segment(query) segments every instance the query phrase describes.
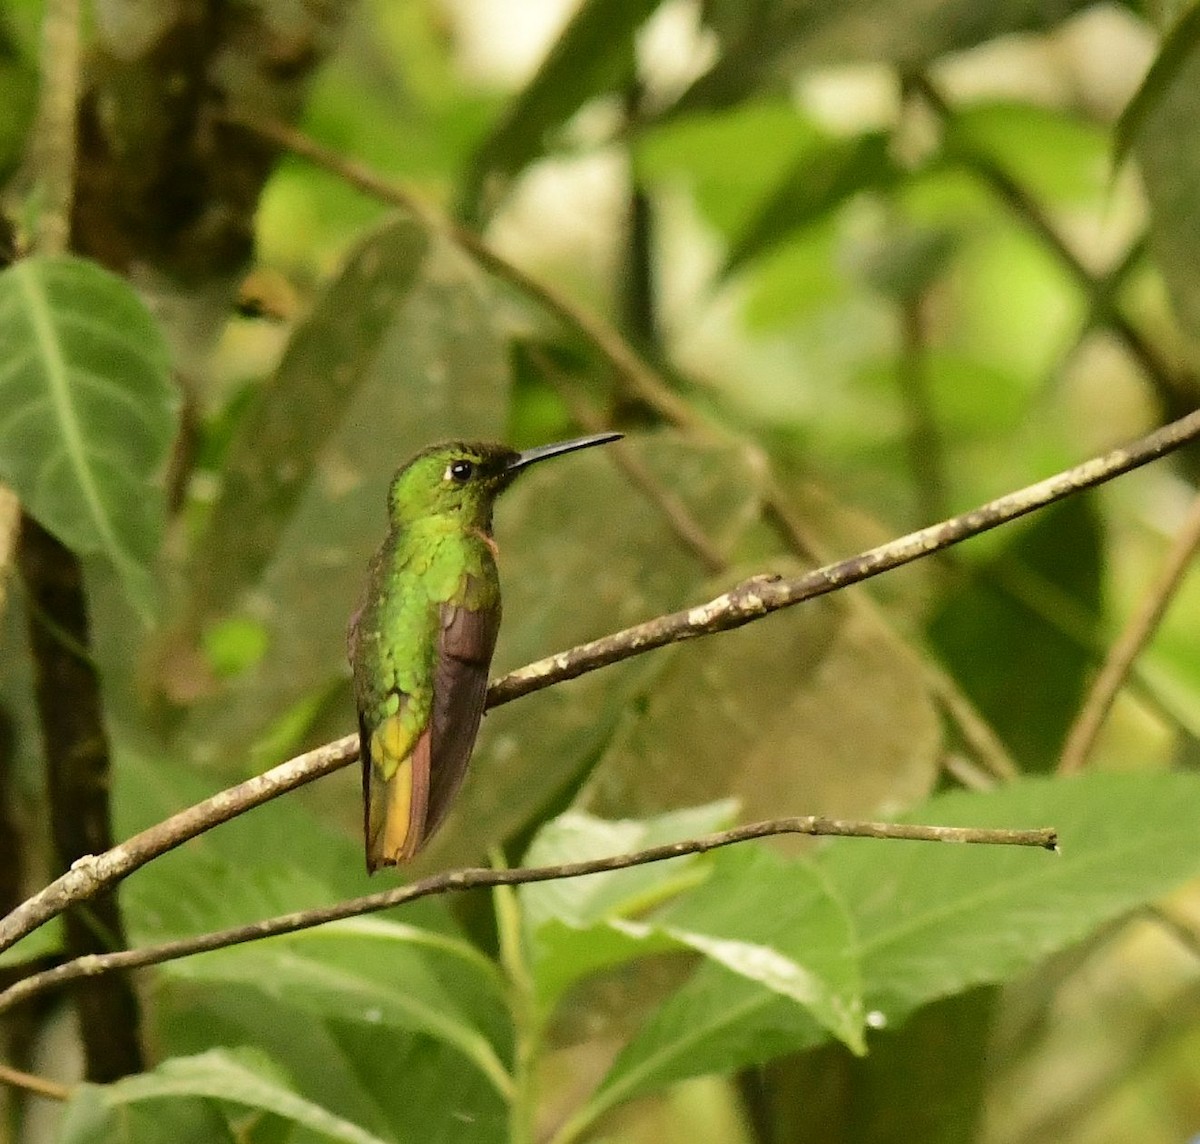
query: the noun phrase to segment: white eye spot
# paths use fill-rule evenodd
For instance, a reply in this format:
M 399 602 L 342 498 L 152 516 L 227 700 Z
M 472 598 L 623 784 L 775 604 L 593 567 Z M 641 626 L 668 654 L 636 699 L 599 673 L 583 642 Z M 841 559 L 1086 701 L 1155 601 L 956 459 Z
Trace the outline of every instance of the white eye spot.
M 474 475 L 474 465 L 470 461 L 463 459 L 456 459 L 450 463 L 445 471 L 443 479 L 448 483 L 464 484 Z

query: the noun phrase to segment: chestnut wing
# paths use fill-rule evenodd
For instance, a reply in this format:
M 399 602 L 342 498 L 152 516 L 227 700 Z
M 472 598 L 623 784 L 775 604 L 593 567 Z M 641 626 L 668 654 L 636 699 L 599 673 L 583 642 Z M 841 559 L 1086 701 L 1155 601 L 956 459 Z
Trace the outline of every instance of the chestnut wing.
M 483 712 L 488 680 L 488 673 L 500 622 L 499 606 L 475 610 L 452 604 L 442 604 L 440 633 L 434 683 L 429 791 L 424 835 L 427 839 L 442 821 L 464 777 Z

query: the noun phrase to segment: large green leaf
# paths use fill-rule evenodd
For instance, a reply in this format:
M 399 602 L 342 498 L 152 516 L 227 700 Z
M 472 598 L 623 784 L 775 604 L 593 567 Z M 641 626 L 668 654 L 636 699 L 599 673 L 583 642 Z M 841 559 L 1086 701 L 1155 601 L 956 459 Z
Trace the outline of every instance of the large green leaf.
M 742 819 L 770 818 L 785 813 L 874 814 L 883 806 L 909 805 L 927 795 L 935 779 L 941 729 L 920 666 L 911 649 L 870 610 L 818 600 L 731 632 L 658 652 L 665 664 L 638 695 L 638 716 L 627 718 L 595 769 L 583 796 L 588 808 L 605 815 L 645 815 L 706 800 L 731 797 L 739 799 Z M 788 574 L 795 567 L 783 561 L 777 567 Z
M 172 978 L 169 988 L 157 990 L 154 1014 L 164 1054 L 186 1057 L 229 1045 L 249 1045 L 267 1054 L 288 1076 L 293 1089 L 330 1112 L 398 1144 L 499 1144 L 506 1139 L 507 1104 L 484 1074 L 465 1064 L 460 1051 L 428 1036 L 399 1034 L 394 1027 L 319 1015 L 247 986 L 199 980 L 191 983 Z
M 1188 774 L 1097 774 L 1069 780 L 1030 779 L 986 794 L 957 792 L 936 798 L 910 816 L 914 821 L 997 827 L 1052 825 L 1059 829 L 1061 853 L 1012 848 L 837 840 L 819 854 L 813 866 L 780 863 L 772 908 L 757 897 L 762 875 L 748 863 L 722 882 L 720 868 L 698 892 L 735 910 L 742 899 L 785 930 L 781 915 L 793 919 L 792 940 L 805 940 L 802 957 L 860 972 L 869 1027 L 895 1029 L 919 1006 L 981 985 L 1008 980 L 1050 954 L 1078 942 L 1114 918 L 1169 891 L 1200 872 L 1200 777 Z M 817 1044 L 828 1037 L 807 1010 L 725 970 L 706 964 L 656 1011 L 620 1056 L 578 1119 L 579 1128 L 623 1100 L 687 1076 L 730 1069 Z M 664 913 L 689 909 L 687 897 Z M 827 967 L 822 977 L 836 982 L 838 975 Z M 841 922 L 829 911 L 840 902 Z
M 502 1059 L 508 1052 L 509 1028 L 501 983 L 494 965 L 459 935 L 442 902 L 419 903 L 400 920 L 372 916 L 350 920 L 262 942 L 254 942 L 167 964 L 161 972 L 174 982 L 247 986 L 308 1014 L 408 1033 L 423 1033 L 452 1045 L 501 1090 L 508 1084 Z M 200 838 L 186 850 L 163 856 L 126 886 L 124 898 L 130 934 L 139 945 L 173 939 L 335 901 L 368 890 L 358 843 L 329 829 L 291 801 L 281 799 Z M 131 801 L 140 801 L 152 819 L 158 788 L 174 792 L 181 802 L 192 801 L 196 784 L 165 763 L 152 766 L 123 755 L 117 792 L 123 826 L 129 819 Z
M 1009 540 L 1008 547 L 946 596 L 930 627 L 932 641 L 960 685 L 1005 740 L 1019 766 L 1033 771 L 1053 767 L 1089 677 L 1101 591 L 1100 521 L 1089 497 L 1076 497 L 1046 510 Z
M 500 1025 L 503 1013 L 501 985 L 492 964 L 466 943 L 379 918 L 363 918 L 332 924 L 297 934 L 234 947 L 171 964 L 169 972 L 178 978 L 200 982 L 245 983 L 311 1015 L 408 1033 L 421 1032 L 457 1050 L 503 1095 L 512 1083 L 498 1049 L 473 1020 L 491 992 L 492 1025 Z
M 127 284 L 92 263 L 72 256 L 23 259 L 0 273 L 0 342 L 4 347 L 0 373 L 0 478 L 14 488 L 29 513 L 78 553 L 100 553 L 115 566 L 129 595 L 144 613 L 151 608 L 155 594 L 149 567 L 157 556 L 164 520 L 164 498 L 160 480 L 176 426 L 178 398 L 170 377 L 167 347 L 155 321 Z
M 205 1098 L 181 1095 L 150 1101 L 113 1101 L 111 1091 L 92 1085 L 82 1085 L 76 1088 L 66 1109 L 57 1139 L 68 1144 L 234 1144 L 236 1138 L 216 1102 Z
M 337 433 L 357 392 L 370 382 L 380 348 L 417 283 L 430 241 L 425 229 L 411 217 L 401 216 L 379 228 L 352 252 L 337 278 L 328 286 L 305 321 L 294 331 L 274 376 L 257 395 L 228 450 L 221 476 L 221 491 L 207 529 L 194 554 L 190 605 L 204 617 L 222 612 L 248 585 L 253 585 L 273 557 L 295 506 L 318 471 L 322 450 Z
M 1090 934 L 1106 922 L 1173 889 L 1200 871 L 1200 775 L 1168 774 L 1094 774 L 1071 780 L 1031 779 L 986 794 L 950 793 L 911 813 L 914 821 L 994 827 L 1053 826 L 1059 830 L 1060 854 L 1012 848 L 834 842 L 820 858 L 820 867 L 852 913 L 858 938 L 868 1007 L 877 1013 L 877 1023 L 895 1026 L 920 1004 L 979 985 L 1007 979 Z
M 666 887 L 693 884 L 699 855 L 691 855 L 667 862 L 644 865 L 577 878 L 522 885 L 519 892 L 526 926 L 533 933 L 552 919 L 583 927 L 605 918 L 629 916 L 677 892 Z M 635 851 L 728 828 L 733 821 L 736 804 L 729 800 L 640 820 L 608 821 L 571 810 L 542 827 L 524 856 L 525 866 L 553 865 Z
M 200 1124 L 182 1117 L 178 1102 L 183 1099 L 189 1112 L 197 1108 L 193 1098 L 201 1097 L 275 1115 L 320 1137 L 349 1144 L 388 1144 L 385 1140 L 346 1120 L 336 1116 L 298 1094 L 261 1053 L 215 1050 L 197 1056 L 168 1059 L 152 1072 L 129 1077 L 101 1089 L 86 1085 L 68 1107 L 59 1138 L 67 1144 L 95 1144 L 117 1140 L 134 1144 L 165 1139 L 163 1116 L 174 1122 L 172 1139 L 214 1139 L 202 1133 L 212 1128 L 211 1114 L 205 1110 Z M 130 1109 L 140 1113 L 146 1104 L 151 1105 L 137 1121 L 129 1118 Z M 108 1116 L 97 1115 L 102 1108 Z
M 653 1012 L 630 1044 L 625 1048 L 580 1117 L 586 1121 L 631 1097 L 686 1077 L 740 1067 L 822 1039 L 822 1028 L 861 1050 L 863 1017 L 856 945 L 848 911 L 817 870 L 807 862 L 782 859 L 764 847 L 746 846 L 718 854 L 712 879 L 667 909 L 652 922 L 670 933 L 689 935 L 689 943 L 708 957 L 688 982 Z M 717 956 L 724 941 L 728 956 Z
M 808 1009 L 817 1021 L 856 1052 L 862 1052 L 863 1016 L 856 952 L 848 912 L 831 887 L 805 862 L 784 859 L 767 846 L 750 845 L 718 853 L 712 877 L 688 895 L 676 899 L 652 918 L 650 923 L 679 938 L 714 963 Z M 806 904 L 802 907 L 790 898 L 798 889 Z
M 533 980 L 540 1004 L 549 1013 L 569 987 L 589 975 L 651 953 L 688 949 L 687 942 L 654 925 L 626 926 L 623 922 L 706 878 L 709 869 L 698 855 L 673 860 L 585 877 L 530 884 L 520 889 L 524 926 L 527 931 Z M 607 821 L 571 811 L 551 821 L 539 831 L 523 860 L 525 865 L 547 865 L 627 852 L 703 834 L 729 825 L 736 807 L 730 801 L 685 810 L 642 821 Z
M 198 643 L 211 671 L 239 661 L 226 655 L 231 639 L 253 649 L 240 672 L 209 684 L 180 730 L 189 752 L 207 758 L 246 754 L 246 748 L 269 732 L 260 761 L 273 761 L 294 748 L 323 699 L 346 678 L 345 628 L 365 583 L 368 560 L 386 533 L 386 489 L 396 469 L 419 448 L 442 438 L 495 439 L 503 433 L 509 375 L 498 315 L 482 273 L 446 240 L 401 218 L 366 239 L 299 331 L 246 429 L 232 447 L 230 484 L 195 558 L 185 646 L 163 659 L 168 671 L 188 671 Z M 337 727 L 352 723 L 348 702 Z M 195 680 L 178 680 L 185 691 Z

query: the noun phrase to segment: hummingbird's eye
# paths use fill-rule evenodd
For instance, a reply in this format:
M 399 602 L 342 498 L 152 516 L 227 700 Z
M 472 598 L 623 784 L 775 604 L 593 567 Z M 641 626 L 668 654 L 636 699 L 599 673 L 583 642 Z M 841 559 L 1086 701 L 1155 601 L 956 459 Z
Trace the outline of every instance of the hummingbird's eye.
M 469 461 L 460 459 L 452 462 L 448 467 L 446 473 L 446 479 L 461 483 L 468 481 L 474 475 L 474 465 Z

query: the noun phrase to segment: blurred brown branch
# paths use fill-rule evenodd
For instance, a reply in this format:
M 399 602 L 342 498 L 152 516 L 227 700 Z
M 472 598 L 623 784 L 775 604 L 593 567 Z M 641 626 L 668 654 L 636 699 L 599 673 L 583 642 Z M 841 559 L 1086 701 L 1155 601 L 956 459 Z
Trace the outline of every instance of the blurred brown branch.
M 36 1095 L 59 1101 L 69 1100 L 71 1091 L 69 1087 L 44 1077 L 31 1074 L 4 1064 L 0 1062 L 0 1083 L 25 1090 Z

